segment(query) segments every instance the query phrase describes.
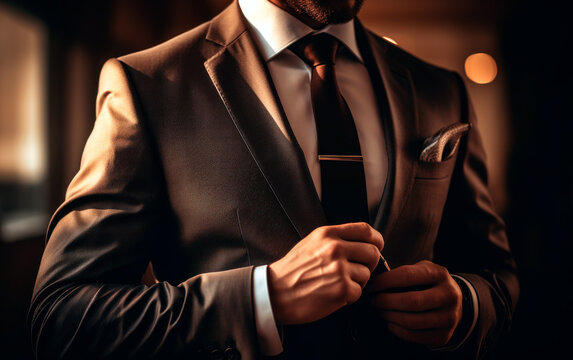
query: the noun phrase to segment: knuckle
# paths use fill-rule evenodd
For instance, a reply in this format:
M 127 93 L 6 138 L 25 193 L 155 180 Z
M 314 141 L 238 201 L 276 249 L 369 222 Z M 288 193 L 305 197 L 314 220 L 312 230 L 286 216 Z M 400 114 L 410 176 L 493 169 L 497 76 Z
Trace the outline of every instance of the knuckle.
M 460 289 L 453 286 L 448 286 L 444 291 L 443 296 L 443 300 L 444 304 L 449 305 L 456 305 L 461 303 L 462 301 L 462 296 L 461 291 Z
M 377 266 L 378 262 L 380 259 L 380 252 L 376 246 L 371 244 L 368 248 L 369 257 L 368 262 L 368 266 L 371 271 Z
M 369 244 L 369 247 L 374 257 L 376 257 L 376 259 L 378 259 L 380 255 L 380 251 L 377 246 L 373 244 Z
M 361 235 L 359 236 L 369 239 L 373 238 L 372 237 L 372 229 L 368 223 L 364 222 L 356 222 L 358 223 L 354 223 L 352 229 L 355 233 Z
M 423 274 L 426 279 L 434 279 L 435 277 L 435 273 L 432 267 L 427 264 L 424 264 L 423 269 Z
M 361 267 L 361 268 L 363 272 L 363 276 L 366 281 L 370 279 L 371 275 L 372 275 L 370 269 L 367 267 L 365 266 Z
M 451 288 L 451 292 L 452 292 L 451 296 L 454 302 L 454 304 L 460 304 L 462 303 L 462 299 L 463 297 L 461 289 L 458 287 L 456 286 Z
M 368 241 L 372 241 L 376 238 L 375 231 L 369 224 L 364 222 L 365 223 L 361 223 L 362 230 L 366 236 L 371 240 Z
M 343 261 L 330 261 L 326 266 L 323 267 L 323 274 L 332 281 L 335 282 L 335 286 L 339 286 L 341 282 L 348 278 L 347 273 L 346 265 Z
M 369 269 L 365 267 L 361 267 L 361 269 L 359 272 L 359 282 L 361 286 L 362 287 L 366 286 L 371 274 Z
M 431 261 L 427 260 L 421 260 L 419 263 L 419 264 L 425 266 L 423 267 L 429 268 L 433 263 Z
M 365 232 L 365 233 L 369 233 L 371 232 L 371 228 L 369 224 L 365 222 L 358 222 L 356 225 L 359 230 Z
M 332 233 L 332 228 L 329 226 L 323 226 L 314 230 L 315 233 L 321 238 L 323 238 L 330 237 Z
M 449 273 L 447 269 L 446 268 L 442 266 L 426 260 L 423 261 L 425 268 L 425 270 L 427 274 L 430 278 L 435 279 L 439 281 L 443 281 L 449 277 Z
M 329 241 L 326 247 L 326 255 L 331 259 L 336 259 L 340 258 L 342 251 L 341 247 L 342 247 L 340 242 L 336 241 Z
M 350 304 L 356 302 L 360 297 L 362 292 L 360 287 L 355 284 L 349 283 L 347 283 L 346 300 L 347 303 Z
M 438 278 L 443 279 L 449 279 L 450 275 L 448 270 L 444 267 L 439 265 L 437 265 L 436 269 Z

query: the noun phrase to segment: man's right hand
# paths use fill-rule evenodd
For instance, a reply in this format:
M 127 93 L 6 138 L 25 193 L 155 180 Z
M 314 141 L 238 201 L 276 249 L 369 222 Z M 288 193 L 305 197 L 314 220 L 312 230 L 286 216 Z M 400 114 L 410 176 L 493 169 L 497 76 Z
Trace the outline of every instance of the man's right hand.
M 275 321 L 280 325 L 309 323 L 325 317 L 339 309 L 358 300 L 380 258 L 380 251 L 385 246 L 382 235 L 366 223 L 349 223 L 347 224 L 319 227 L 303 239 L 281 259 L 269 265 L 268 280 L 271 300 Z

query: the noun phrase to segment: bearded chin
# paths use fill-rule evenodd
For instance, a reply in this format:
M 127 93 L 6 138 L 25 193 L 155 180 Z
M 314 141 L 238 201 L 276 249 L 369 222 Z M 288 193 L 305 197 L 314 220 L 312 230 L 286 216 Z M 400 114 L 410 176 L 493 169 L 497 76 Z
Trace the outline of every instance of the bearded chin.
M 336 24 L 344 23 L 354 18 L 362 6 L 363 0 L 356 0 L 354 6 L 342 7 L 338 8 L 324 3 L 328 3 L 330 1 L 316 0 L 287 0 L 286 3 L 297 12 L 302 14 L 323 25 Z M 332 2 L 336 2 L 336 0 L 331 0 Z

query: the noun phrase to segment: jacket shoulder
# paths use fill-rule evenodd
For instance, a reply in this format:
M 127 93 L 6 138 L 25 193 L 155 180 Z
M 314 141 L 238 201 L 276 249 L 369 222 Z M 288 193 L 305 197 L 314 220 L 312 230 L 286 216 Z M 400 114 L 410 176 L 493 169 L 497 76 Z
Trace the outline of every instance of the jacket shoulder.
M 426 61 L 396 45 L 369 30 L 366 30 L 370 37 L 384 50 L 386 55 L 385 57 L 399 64 L 410 72 L 413 77 L 420 76 L 434 78 L 441 81 L 448 80 L 458 83 L 459 78 L 459 74 L 456 72 Z
M 213 53 L 219 49 L 217 45 L 206 41 L 206 34 L 208 30 L 210 22 L 206 22 L 188 31 L 174 37 L 164 42 L 147 49 L 136 52 L 119 57 L 118 60 L 130 68 L 144 74 L 151 76 L 157 72 L 165 72 L 184 63 L 189 67 L 194 62 L 199 62 L 201 63 Z

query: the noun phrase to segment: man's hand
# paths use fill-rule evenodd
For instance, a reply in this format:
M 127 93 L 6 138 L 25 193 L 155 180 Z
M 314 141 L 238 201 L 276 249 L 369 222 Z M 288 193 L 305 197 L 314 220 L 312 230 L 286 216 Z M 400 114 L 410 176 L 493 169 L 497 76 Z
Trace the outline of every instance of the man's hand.
M 441 346 L 446 344 L 450 339 L 460 321 L 462 313 L 462 293 L 458 285 L 445 268 L 428 261 L 422 261 L 412 265 L 402 266 L 381 274 L 374 278 L 368 287 L 368 292 L 373 294 L 372 303 L 378 310 L 383 319 L 387 320 L 389 330 L 400 338 L 407 341 L 432 346 Z
M 353 303 L 359 299 L 372 271 L 377 265 L 384 242 L 381 234 L 365 223 L 351 223 L 339 225 L 321 227 L 316 229 L 303 239 L 281 259 L 269 265 L 269 289 L 274 316 L 277 323 L 281 325 L 309 323 L 323 318 L 344 306 Z

